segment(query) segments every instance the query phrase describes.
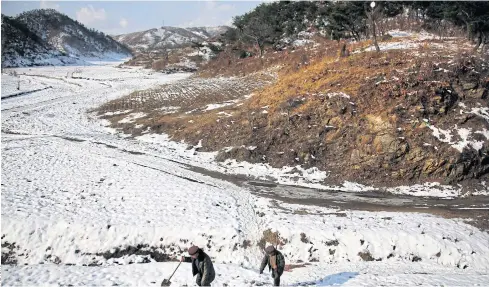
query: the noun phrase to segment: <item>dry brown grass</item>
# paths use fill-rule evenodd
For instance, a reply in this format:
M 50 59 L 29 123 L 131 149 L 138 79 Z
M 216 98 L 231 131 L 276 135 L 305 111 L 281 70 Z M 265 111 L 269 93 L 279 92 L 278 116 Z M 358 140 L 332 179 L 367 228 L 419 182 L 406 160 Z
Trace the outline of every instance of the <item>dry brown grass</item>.
M 277 83 L 266 88 L 255 96 L 250 103 L 250 108 L 256 108 L 268 105 L 272 107 L 271 111 L 280 110 L 280 104 L 289 99 L 295 97 L 305 97 L 309 99 L 314 99 L 319 94 L 325 95 L 329 93 L 342 92 L 355 98 L 359 89 L 368 79 L 379 77 L 389 77 L 395 70 L 406 68 L 409 64 L 403 52 L 393 51 L 380 54 L 374 53 L 362 53 L 353 55 L 347 58 L 325 57 L 320 61 L 305 67 L 295 72 L 286 71 L 280 74 L 280 78 Z M 296 112 L 309 108 L 316 103 L 311 102 L 307 105 L 301 105 Z
M 230 76 L 242 76 L 246 75 L 278 66 L 285 70 L 290 69 L 296 70 L 304 66 L 321 59 L 326 56 L 335 56 L 340 47 L 339 43 L 335 41 L 330 41 L 320 37 L 313 39 L 318 43 L 315 45 L 309 45 L 281 51 L 268 50 L 262 58 L 255 56 L 242 59 L 237 58 L 235 52 L 229 48 L 219 54 L 217 58 L 202 66 L 198 74 L 201 77 Z
M 274 246 L 278 246 L 278 245 L 282 246 L 286 244 L 287 240 L 284 238 L 280 237 L 279 233 L 278 231 L 274 232 L 271 231 L 271 229 L 266 229 L 268 230 L 263 231 L 263 235 L 259 242 L 256 244 L 263 249 L 265 249 L 268 243 L 269 244 Z

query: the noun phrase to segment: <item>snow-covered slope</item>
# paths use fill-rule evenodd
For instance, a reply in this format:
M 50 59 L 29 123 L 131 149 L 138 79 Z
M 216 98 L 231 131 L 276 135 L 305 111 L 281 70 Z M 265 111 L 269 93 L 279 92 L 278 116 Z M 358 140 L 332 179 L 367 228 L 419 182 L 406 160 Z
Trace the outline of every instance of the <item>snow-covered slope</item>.
M 80 58 L 115 59 L 128 58 L 131 54 L 130 49 L 101 32 L 89 29 L 80 23 L 52 9 L 41 9 L 25 12 L 14 18 L 2 16 L 2 40 L 2 55 L 2 67 L 9 67 L 39 65 L 59 65 L 78 62 Z
M 218 36 L 226 32 L 229 28 L 228 26 L 217 26 L 215 27 L 195 27 L 185 28 L 188 30 L 196 34 L 198 34 L 202 35 L 207 38 L 210 38 Z
M 41 65 L 75 63 L 77 59 L 72 59 L 68 57 L 43 40 L 37 35 L 31 31 L 21 22 L 11 17 L 2 15 L 2 67 L 24 66 Z
M 165 26 L 165 27 L 156 28 L 144 31 L 114 36 L 114 39 L 130 47 L 135 50 L 141 51 L 146 50 L 153 50 L 171 48 L 177 48 L 189 46 L 194 42 L 201 42 L 220 35 L 230 29 L 226 26 L 210 27 L 197 27 L 187 28 L 169 27 Z

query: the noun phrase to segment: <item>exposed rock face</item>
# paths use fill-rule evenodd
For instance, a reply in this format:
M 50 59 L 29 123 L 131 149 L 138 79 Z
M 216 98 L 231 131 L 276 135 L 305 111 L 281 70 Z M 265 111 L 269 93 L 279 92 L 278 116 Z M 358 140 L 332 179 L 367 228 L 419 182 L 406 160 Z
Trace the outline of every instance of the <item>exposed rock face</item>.
M 487 70 L 481 69 L 478 73 L 462 69 L 452 73 L 434 74 L 429 81 L 412 78 L 404 78 L 397 85 L 405 88 L 396 90 L 396 86 L 384 87 L 372 81 L 363 84 L 355 100 L 342 97 L 314 96 L 304 97 L 289 102 L 289 106 L 307 106 L 299 112 L 283 116 L 255 113 L 253 120 L 255 128 L 243 144 L 257 146 L 256 150 L 248 151 L 241 147 L 227 152 L 221 150 L 218 160 L 233 158 L 255 162 L 268 162 L 274 166 L 293 165 L 313 166 L 332 172 L 328 182 L 351 180 L 368 184 L 396 185 L 430 181 L 439 181 L 449 184 L 489 180 L 489 103 L 487 99 L 488 87 Z M 218 146 L 220 142 L 213 140 L 217 131 L 210 130 L 208 140 L 203 142 L 204 147 Z M 474 68 L 469 61 L 466 66 Z

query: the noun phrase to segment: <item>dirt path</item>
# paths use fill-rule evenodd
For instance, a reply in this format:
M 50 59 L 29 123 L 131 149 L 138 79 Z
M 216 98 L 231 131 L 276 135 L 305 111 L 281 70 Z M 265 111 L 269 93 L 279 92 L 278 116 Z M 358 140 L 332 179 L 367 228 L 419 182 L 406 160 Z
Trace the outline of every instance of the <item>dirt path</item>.
M 489 231 L 489 197 L 485 196 L 473 196 L 464 198 L 448 199 L 429 197 L 420 197 L 374 192 L 359 192 L 327 191 L 295 186 L 281 185 L 272 182 L 256 181 L 244 176 L 229 175 L 194 167 L 188 167 L 197 172 L 213 177 L 229 181 L 241 186 L 247 187 L 254 195 L 277 200 L 277 207 L 281 207 L 278 201 L 291 204 L 309 205 L 344 210 L 349 210 L 397 212 L 407 212 L 426 213 L 447 218 L 462 218 L 468 223 L 482 230 Z
M 431 198 L 423 197 L 401 196 L 368 192 L 364 192 L 360 193 L 356 192 L 321 191 L 310 189 L 288 186 L 278 186 L 272 187 L 258 186 L 253 182 L 247 182 L 254 194 L 265 197 L 279 200 L 283 202 L 306 205 L 311 205 L 348 210 L 378 211 L 395 212 L 410 212 L 427 213 L 446 218 L 460 218 L 465 219 L 467 223 L 473 225 L 482 230 L 489 231 L 489 197 L 483 196 L 475 196 L 466 198 L 448 199 Z

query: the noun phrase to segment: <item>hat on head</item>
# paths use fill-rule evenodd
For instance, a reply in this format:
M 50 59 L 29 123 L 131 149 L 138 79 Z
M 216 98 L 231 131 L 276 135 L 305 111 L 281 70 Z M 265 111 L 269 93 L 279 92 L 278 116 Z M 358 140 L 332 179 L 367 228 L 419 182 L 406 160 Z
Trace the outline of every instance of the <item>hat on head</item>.
M 267 247 L 266 248 L 265 250 L 267 254 L 271 254 L 272 253 L 276 250 L 274 246 L 271 245 Z
M 194 255 L 199 251 L 199 247 L 197 246 L 193 246 L 189 248 L 188 251 L 189 255 Z

